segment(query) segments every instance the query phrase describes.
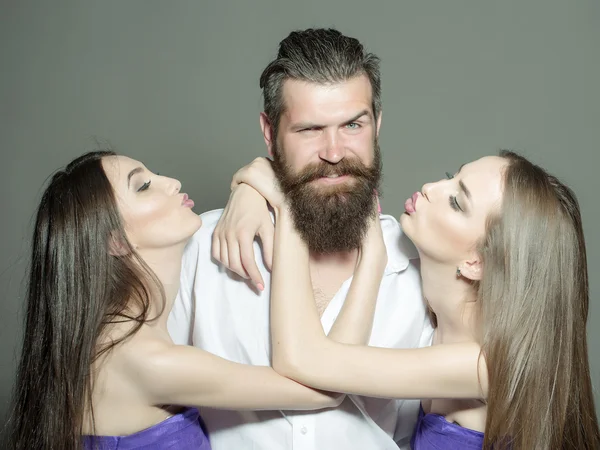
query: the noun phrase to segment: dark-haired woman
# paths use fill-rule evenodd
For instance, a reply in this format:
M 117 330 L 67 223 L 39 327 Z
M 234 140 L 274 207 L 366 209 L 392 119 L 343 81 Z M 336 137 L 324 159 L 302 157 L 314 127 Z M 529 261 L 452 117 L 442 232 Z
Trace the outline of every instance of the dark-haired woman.
M 208 450 L 211 446 L 202 429 L 196 406 L 234 409 L 315 409 L 335 405 L 341 397 L 310 389 L 277 374 L 270 368 L 233 363 L 193 347 L 173 345 L 167 330 L 167 318 L 179 287 L 181 259 L 185 243 L 201 227 L 201 219 L 192 211 L 193 201 L 181 191 L 181 184 L 177 180 L 154 174 L 138 161 L 109 152 L 93 152 L 78 158 L 54 175 L 42 197 L 35 224 L 22 355 L 18 369 L 14 406 L 10 423 L 10 448 L 27 450 L 40 449 L 72 450 L 83 448 L 118 449 L 139 448 Z

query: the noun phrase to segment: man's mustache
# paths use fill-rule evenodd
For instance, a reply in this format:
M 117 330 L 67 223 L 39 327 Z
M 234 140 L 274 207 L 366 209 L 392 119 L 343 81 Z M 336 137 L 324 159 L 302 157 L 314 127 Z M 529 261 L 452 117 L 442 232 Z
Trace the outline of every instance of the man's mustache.
M 300 173 L 293 177 L 293 181 L 289 185 L 291 188 L 308 183 L 320 178 L 334 176 L 352 176 L 356 178 L 371 178 L 373 175 L 373 169 L 364 165 L 359 161 L 347 160 L 345 159 L 336 164 L 324 162 L 311 164 L 303 169 Z

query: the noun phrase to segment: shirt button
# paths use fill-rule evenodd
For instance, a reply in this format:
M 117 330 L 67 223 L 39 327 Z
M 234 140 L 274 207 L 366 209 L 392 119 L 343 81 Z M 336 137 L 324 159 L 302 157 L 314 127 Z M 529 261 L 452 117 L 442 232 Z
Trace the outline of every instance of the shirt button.
M 308 431 L 306 427 L 304 425 L 300 430 L 301 434 L 306 435 Z

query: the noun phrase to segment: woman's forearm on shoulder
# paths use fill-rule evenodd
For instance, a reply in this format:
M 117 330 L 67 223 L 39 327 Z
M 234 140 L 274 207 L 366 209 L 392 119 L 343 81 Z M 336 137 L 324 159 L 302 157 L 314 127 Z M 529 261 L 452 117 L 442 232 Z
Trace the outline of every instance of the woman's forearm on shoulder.
M 305 355 L 312 348 L 327 340 L 320 321 L 314 298 L 309 267 L 309 250 L 294 228 L 292 217 L 286 209 L 277 213 L 275 235 L 272 278 L 271 283 L 271 333 L 273 357 L 273 366 L 275 370 L 285 375 L 288 368 L 295 365 L 298 359 L 306 360 Z
M 367 345 L 371 334 L 378 294 L 383 274 L 387 260 L 381 234 L 381 228 L 377 216 L 371 225 L 367 236 L 359 254 L 351 285 L 341 310 L 327 337 L 339 343 L 361 345 Z
M 372 218 L 367 236 L 359 254 L 354 276 L 344 304 L 328 336 L 324 334 L 315 303 L 309 268 L 309 252 L 307 246 L 294 228 L 293 222 L 288 210 L 284 208 L 276 212 L 277 218 L 274 249 L 274 265 L 272 277 L 271 302 L 271 320 L 273 347 L 273 363 L 276 370 L 286 371 L 288 366 L 297 366 L 300 358 L 307 370 L 321 355 L 329 347 L 322 345 L 329 340 L 349 344 L 367 344 L 370 336 L 377 297 L 382 275 L 387 261 L 378 215 Z

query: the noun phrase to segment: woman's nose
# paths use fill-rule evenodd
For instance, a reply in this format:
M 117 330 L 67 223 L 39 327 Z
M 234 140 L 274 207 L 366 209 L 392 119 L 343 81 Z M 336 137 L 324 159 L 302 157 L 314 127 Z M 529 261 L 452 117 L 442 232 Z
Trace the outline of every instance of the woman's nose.
M 176 194 L 180 192 L 182 186 L 180 181 L 176 179 L 172 179 L 174 190 L 174 194 Z
M 428 199 L 426 200 L 430 200 L 430 194 L 432 189 L 433 183 L 425 183 L 427 184 L 423 185 L 421 191 L 423 195 Z
M 422 193 L 430 202 L 435 197 L 437 192 L 445 185 L 443 184 L 449 180 L 444 179 L 439 181 L 435 182 L 426 183 L 422 188 Z
M 164 186 L 166 187 L 166 191 L 170 194 L 174 195 L 180 192 L 181 188 L 181 182 L 178 180 L 173 178 L 162 176 L 160 177 L 163 178 Z

